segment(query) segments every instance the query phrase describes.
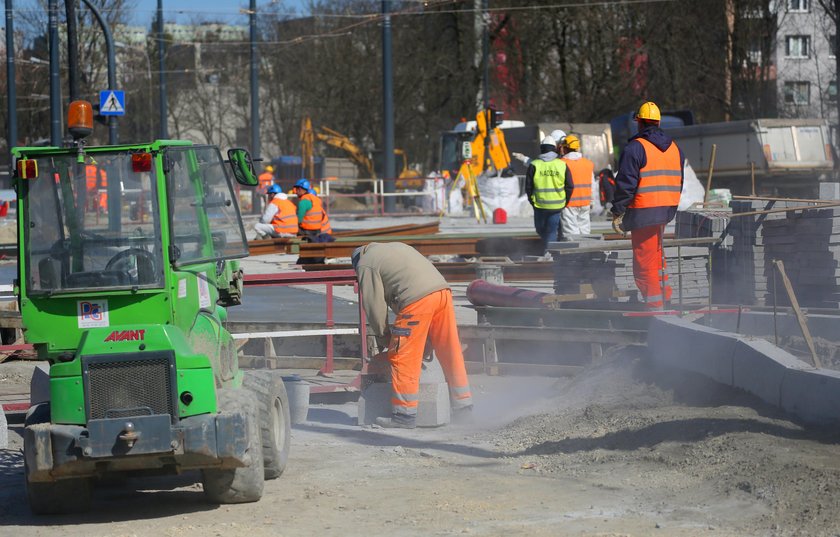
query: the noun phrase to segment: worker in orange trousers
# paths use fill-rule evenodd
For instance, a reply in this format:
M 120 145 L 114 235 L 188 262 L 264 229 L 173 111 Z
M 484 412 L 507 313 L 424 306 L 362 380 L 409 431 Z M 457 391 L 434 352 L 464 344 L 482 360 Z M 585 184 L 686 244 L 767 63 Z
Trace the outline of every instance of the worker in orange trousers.
M 663 248 L 664 226 L 676 216 L 684 180 L 683 155 L 676 143 L 660 129 L 661 112 L 654 102 L 645 102 L 635 114 L 639 133 L 630 140 L 621 153 L 618 173 L 615 179 L 615 192 L 612 205 L 613 227 L 619 233 L 630 231 L 633 250 L 633 264 L 635 281 L 648 309 L 661 310 L 673 294 L 667 283 L 666 266 Z
M 376 423 L 387 428 L 415 428 L 419 398 L 419 384 L 426 341 L 430 341 L 440 363 L 449 387 L 453 411 L 460 416 L 472 409 L 472 399 L 462 352 L 449 285 L 430 261 L 412 247 L 402 243 L 371 243 L 355 250 L 351 259 L 358 278 L 360 296 L 373 336 L 389 339 L 387 356 L 391 366 L 392 394 L 392 416 L 377 418 Z M 393 326 L 387 325 L 389 305 L 396 315 Z

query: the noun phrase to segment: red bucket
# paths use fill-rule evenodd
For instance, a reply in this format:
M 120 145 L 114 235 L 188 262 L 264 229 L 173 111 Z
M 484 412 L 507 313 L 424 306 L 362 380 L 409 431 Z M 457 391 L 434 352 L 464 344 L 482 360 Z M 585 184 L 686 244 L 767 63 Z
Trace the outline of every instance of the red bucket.
M 507 224 L 507 214 L 505 210 L 501 208 L 496 208 L 493 213 L 493 224 Z

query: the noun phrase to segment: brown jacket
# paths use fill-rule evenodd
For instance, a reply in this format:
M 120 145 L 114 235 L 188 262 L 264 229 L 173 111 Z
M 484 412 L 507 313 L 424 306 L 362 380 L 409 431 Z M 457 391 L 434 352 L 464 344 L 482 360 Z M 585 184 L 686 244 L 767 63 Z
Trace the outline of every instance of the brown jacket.
M 359 283 L 359 291 L 373 336 L 384 336 L 388 331 L 388 306 L 397 314 L 406 306 L 436 291 L 449 288 L 448 284 L 442 276 L 429 260 L 412 247 L 403 243 L 393 242 L 389 243 L 371 243 L 363 247 L 355 269 Z

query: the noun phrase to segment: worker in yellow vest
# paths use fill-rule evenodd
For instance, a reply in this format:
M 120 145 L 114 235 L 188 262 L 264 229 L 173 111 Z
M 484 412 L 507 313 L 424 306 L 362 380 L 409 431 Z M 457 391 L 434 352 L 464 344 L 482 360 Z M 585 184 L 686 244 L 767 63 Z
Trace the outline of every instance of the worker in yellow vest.
M 527 197 L 533 208 L 535 229 L 542 240 L 542 249 L 546 254 L 549 243 L 557 241 L 561 219 L 561 215 L 571 194 L 571 180 L 568 168 L 563 160 L 558 157 L 555 139 L 547 135 L 542 141 L 540 147 L 541 155 L 530 161 L 525 180 L 525 189 Z
M 590 234 L 590 210 L 592 199 L 592 186 L 594 179 L 594 163 L 581 154 L 581 144 L 579 138 L 575 135 L 571 134 L 564 137 L 560 145 L 562 159 L 566 164 L 570 172 L 572 181 L 572 193 L 561 216 L 563 236 L 567 238 L 574 235 Z
M 331 235 L 332 231 L 328 216 L 320 198 L 315 193 L 307 179 L 299 179 L 293 187 L 296 195 L 299 199 L 297 213 L 300 228 L 299 234 L 308 237 L 314 241 L 320 234 Z
M 288 198 L 279 185 L 273 184 L 267 188 L 268 203 L 259 223 L 254 225 L 258 240 L 268 237 L 295 237 L 299 230 L 297 211 L 296 207 Z

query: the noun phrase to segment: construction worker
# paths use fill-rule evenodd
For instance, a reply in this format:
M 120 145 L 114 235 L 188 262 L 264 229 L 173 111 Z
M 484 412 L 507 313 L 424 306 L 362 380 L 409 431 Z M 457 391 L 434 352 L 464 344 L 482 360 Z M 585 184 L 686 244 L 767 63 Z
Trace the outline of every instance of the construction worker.
M 320 234 L 332 235 L 332 229 L 328 217 L 321 200 L 312 189 L 310 183 L 307 179 L 303 178 L 297 181 L 293 187 L 294 192 L 298 199 L 297 215 L 299 222 L 299 233 L 315 241 Z
M 611 168 L 607 167 L 598 172 L 599 192 L 600 202 L 603 208 L 603 212 L 600 214 L 605 214 L 608 210 L 608 204 L 612 204 L 615 192 L 615 177 Z
M 551 136 L 547 136 L 542 141 L 540 148 L 541 153 L 539 157 L 530 161 L 525 180 L 525 190 L 529 201 L 534 209 L 534 222 L 535 228 L 542 240 L 543 253 L 547 253 L 548 244 L 557 240 L 561 219 L 561 214 L 572 192 L 572 182 L 570 172 L 565 162 L 561 159 L 556 151 L 556 142 Z
M 267 188 L 268 203 L 259 223 L 254 224 L 258 240 L 267 237 L 295 237 L 299 231 L 297 209 L 278 184 L 272 184 Z
M 87 200 L 87 210 L 93 212 L 98 212 L 107 211 L 107 192 L 104 191 L 107 189 L 107 172 L 98 165 L 99 164 L 92 163 L 85 165 Z
M 618 232 L 631 232 L 634 274 L 636 284 L 648 308 L 658 310 L 664 309 L 664 302 L 670 299 L 672 289 L 666 285 L 665 262 L 662 243 L 665 225 L 675 217 L 684 180 L 683 155 L 675 142 L 659 128 L 660 110 L 654 102 L 645 102 L 639 109 L 636 115 L 639 134 L 631 138 L 621 154 L 612 208 L 613 228 Z
M 420 375 L 426 343 L 429 339 L 444 372 L 456 418 L 472 409 L 472 399 L 456 323 L 451 291 L 447 282 L 429 260 L 409 245 L 397 242 L 384 243 L 371 243 L 356 249 L 352 255 L 352 263 L 358 279 L 360 296 L 372 334 L 380 338 L 389 337 L 387 356 L 391 366 L 392 394 L 392 416 L 376 418 L 376 423 L 387 428 L 414 428 L 416 423 Z M 388 307 L 396 314 L 393 326 L 388 326 Z
M 274 167 L 269 164 L 265 168 L 263 173 L 258 176 L 258 189 L 261 194 L 266 194 L 269 188 L 275 183 L 274 172 Z
M 562 223 L 563 236 L 567 238 L 573 235 L 590 234 L 590 210 L 592 194 L 592 184 L 594 180 L 594 163 L 582 155 L 580 151 L 581 147 L 580 140 L 576 135 L 571 134 L 564 137 L 561 144 L 562 159 L 566 164 L 570 172 L 573 186 L 571 195 L 567 200 L 566 207 L 563 211 L 561 219 Z

